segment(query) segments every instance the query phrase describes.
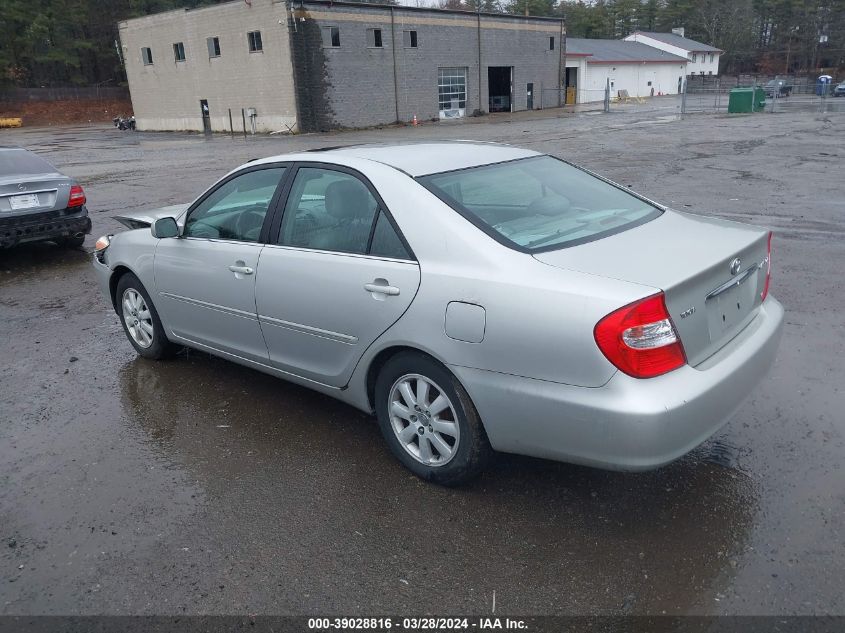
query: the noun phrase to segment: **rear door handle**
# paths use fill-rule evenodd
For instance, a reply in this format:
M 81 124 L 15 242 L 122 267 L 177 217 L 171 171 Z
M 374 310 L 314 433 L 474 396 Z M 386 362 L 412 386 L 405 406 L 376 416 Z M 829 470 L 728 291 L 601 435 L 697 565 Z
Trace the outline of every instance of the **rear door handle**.
M 243 266 L 231 265 L 228 267 L 231 272 L 246 275 L 250 275 L 254 273 L 254 269 L 247 266 Z
M 369 292 L 387 295 L 390 296 L 396 296 L 400 294 L 400 289 L 396 287 L 392 286 L 373 283 L 368 283 L 364 285 L 364 289 Z

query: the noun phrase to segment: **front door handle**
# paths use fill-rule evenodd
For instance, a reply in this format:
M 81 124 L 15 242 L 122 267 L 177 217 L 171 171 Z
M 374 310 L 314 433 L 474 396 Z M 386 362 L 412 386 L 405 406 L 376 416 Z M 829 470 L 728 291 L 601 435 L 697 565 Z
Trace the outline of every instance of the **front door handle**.
M 400 289 L 397 287 L 388 285 L 385 283 L 368 283 L 364 285 L 364 289 L 369 292 L 391 296 L 396 296 L 400 294 Z
M 254 269 L 250 267 L 246 266 L 231 265 L 227 268 L 232 272 L 237 274 L 250 275 L 254 273 Z

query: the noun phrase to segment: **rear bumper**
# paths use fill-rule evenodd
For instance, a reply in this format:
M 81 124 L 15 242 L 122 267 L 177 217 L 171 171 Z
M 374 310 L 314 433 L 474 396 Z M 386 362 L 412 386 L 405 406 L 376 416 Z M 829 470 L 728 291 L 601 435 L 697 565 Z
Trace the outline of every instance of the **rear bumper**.
M 9 247 L 22 243 L 55 239 L 74 235 L 80 233 L 88 235 L 91 231 L 91 223 L 87 209 L 84 205 L 78 209 L 70 209 L 56 210 L 33 214 L 13 215 L 3 214 L 0 218 L 0 247 Z
M 497 450 L 617 470 L 644 470 L 661 466 L 683 456 L 721 428 L 765 375 L 774 361 L 782 332 L 783 308 L 773 297 L 768 297 L 751 323 L 714 356 L 695 368 L 688 366 L 652 379 L 639 380 L 618 372 L 601 388 L 576 387 L 504 374 L 460 367 L 451 368 L 470 394 L 480 414 L 492 446 Z

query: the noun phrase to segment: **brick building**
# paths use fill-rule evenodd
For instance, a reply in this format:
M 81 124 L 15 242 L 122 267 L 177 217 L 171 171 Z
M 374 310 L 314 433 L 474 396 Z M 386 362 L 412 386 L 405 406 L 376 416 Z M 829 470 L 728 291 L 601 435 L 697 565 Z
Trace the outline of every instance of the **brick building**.
M 413 119 L 457 118 L 476 112 L 523 110 L 559 104 L 561 79 L 565 65 L 565 33 L 563 20 L 324 0 L 308 0 L 291 4 L 276 0 L 240 0 L 198 9 L 172 11 L 122 22 L 118 27 L 138 128 L 150 130 L 277 131 L 312 131 L 346 127 L 362 127 Z

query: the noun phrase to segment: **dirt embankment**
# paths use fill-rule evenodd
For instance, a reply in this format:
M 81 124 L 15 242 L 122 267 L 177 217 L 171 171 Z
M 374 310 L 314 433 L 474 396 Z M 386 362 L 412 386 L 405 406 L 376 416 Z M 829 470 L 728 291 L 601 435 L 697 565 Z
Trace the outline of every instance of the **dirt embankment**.
M 110 121 L 114 117 L 119 115 L 128 116 L 133 114 L 132 106 L 130 100 L 67 100 L 4 102 L 0 101 L 0 118 L 7 117 L 22 117 L 24 126 L 41 126 Z

